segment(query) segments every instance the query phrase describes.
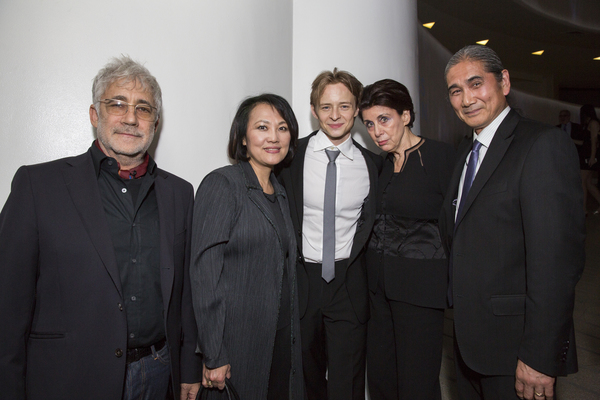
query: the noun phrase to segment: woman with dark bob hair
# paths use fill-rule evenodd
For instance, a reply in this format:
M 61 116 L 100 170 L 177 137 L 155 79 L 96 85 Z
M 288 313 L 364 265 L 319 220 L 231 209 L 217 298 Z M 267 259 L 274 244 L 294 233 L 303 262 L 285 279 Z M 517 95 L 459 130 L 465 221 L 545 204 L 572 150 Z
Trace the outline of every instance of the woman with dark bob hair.
M 406 87 L 390 78 L 365 87 L 359 103 L 359 115 L 376 145 L 384 151 L 384 164 L 378 181 L 377 212 L 373 231 L 366 254 L 371 307 L 371 318 L 368 323 L 367 360 L 368 382 L 371 399 L 441 399 L 439 377 L 442 355 L 444 314 L 448 280 L 448 269 L 438 227 L 438 219 L 454 163 L 454 149 L 447 144 L 417 136 L 411 130 L 415 117 L 412 100 Z
M 204 361 L 202 385 L 210 389 L 209 398 L 228 398 L 224 390 L 225 378 L 229 379 L 243 400 L 287 399 L 300 399 L 304 397 L 295 266 L 296 244 L 285 192 L 272 171 L 280 164 L 291 160 L 298 140 L 298 125 L 292 109 L 286 100 L 274 94 L 265 94 L 243 100 L 231 125 L 228 152 L 234 164 L 217 169 L 206 176 L 198 189 L 195 200 L 192 239 L 191 280 L 194 310 L 198 327 L 198 346 Z
M 578 149 L 580 154 L 580 166 L 584 196 L 584 210 L 587 216 L 587 198 L 589 193 L 594 197 L 596 201 L 600 203 L 600 192 L 593 182 L 593 177 L 594 171 L 598 171 L 598 146 L 600 131 L 600 125 L 594 106 L 590 104 L 585 104 L 580 109 L 580 121 L 582 129 L 583 141 L 582 146 Z M 600 215 L 600 207 L 593 212 L 593 215 Z

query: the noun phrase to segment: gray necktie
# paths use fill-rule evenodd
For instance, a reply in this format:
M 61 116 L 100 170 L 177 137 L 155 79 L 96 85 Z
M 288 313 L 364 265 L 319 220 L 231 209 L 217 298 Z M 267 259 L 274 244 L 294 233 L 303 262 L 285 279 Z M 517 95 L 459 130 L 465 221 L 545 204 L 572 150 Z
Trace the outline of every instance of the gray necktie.
M 335 276 L 335 214 L 336 192 L 336 175 L 337 173 L 335 161 L 341 151 L 338 150 L 325 150 L 329 160 L 326 171 L 324 198 L 323 221 L 323 243 L 322 266 L 322 278 L 329 283 Z

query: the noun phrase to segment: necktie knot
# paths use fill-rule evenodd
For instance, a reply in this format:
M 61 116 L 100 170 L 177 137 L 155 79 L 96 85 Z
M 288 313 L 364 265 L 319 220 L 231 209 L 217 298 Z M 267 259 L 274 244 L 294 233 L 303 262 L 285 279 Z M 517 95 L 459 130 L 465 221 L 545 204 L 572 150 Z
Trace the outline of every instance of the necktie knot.
M 334 150 L 330 150 L 326 149 L 325 151 L 328 157 L 330 163 L 335 162 L 336 158 L 339 156 L 340 152 L 340 151 L 336 149 Z
M 482 145 L 482 143 L 476 140 L 473 143 L 472 151 L 476 152 L 478 153 Z

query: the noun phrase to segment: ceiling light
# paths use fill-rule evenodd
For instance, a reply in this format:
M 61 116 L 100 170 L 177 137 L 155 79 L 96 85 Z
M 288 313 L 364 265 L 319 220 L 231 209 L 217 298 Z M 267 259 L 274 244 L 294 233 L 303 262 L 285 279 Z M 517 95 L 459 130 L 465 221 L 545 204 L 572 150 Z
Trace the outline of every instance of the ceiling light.
M 434 26 L 435 22 L 429 22 L 431 23 L 427 23 L 423 24 L 423 26 L 429 29 L 430 29 Z
M 481 45 L 485 45 L 490 41 L 486 39 L 486 40 L 477 41 L 476 43 Z
M 600 61 L 600 57 L 596 57 L 596 58 L 593 59 L 596 60 Z
M 535 55 L 542 55 L 544 52 L 544 50 L 540 50 L 540 51 L 533 52 L 532 54 Z

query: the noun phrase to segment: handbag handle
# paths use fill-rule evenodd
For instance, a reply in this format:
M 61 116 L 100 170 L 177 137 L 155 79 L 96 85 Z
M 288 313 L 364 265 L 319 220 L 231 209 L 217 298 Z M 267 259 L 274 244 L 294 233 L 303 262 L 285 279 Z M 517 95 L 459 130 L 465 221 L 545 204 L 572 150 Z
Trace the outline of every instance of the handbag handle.
M 225 389 L 224 389 L 227 394 L 227 398 L 230 400 L 241 400 L 238 394 L 230 380 L 226 378 L 225 381 Z M 197 395 L 196 400 L 202 400 L 206 399 L 209 392 L 209 390 L 215 390 L 213 389 L 206 388 L 202 385 Z

